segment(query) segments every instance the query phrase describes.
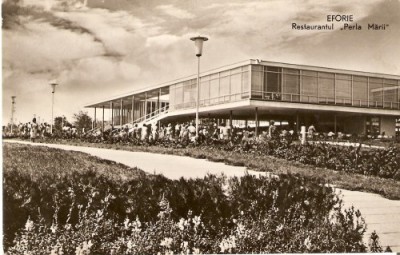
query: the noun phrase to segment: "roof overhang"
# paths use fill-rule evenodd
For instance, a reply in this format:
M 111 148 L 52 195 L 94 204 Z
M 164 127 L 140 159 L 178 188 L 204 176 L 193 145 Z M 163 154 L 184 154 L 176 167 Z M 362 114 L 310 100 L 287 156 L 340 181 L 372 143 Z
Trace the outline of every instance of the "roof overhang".
M 383 109 L 375 108 L 365 108 L 349 106 L 329 105 L 302 103 L 297 103 L 277 101 L 267 101 L 261 100 L 248 99 L 240 101 L 198 108 L 200 117 L 206 117 L 209 115 L 214 117 L 218 116 L 225 117 L 229 117 L 231 110 L 234 117 L 240 119 L 252 118 L 255 114 L 255 109 L 257 106 L 259 118 L 261 118 L 276 115 L 284 115 L 282 116 L 294 115 L 298 113 L 336 114 L 341 116 L 364 115 L 395 116 L 400 117 L 400 110 Z M 195 107 L 190 109 L 172 110 L 169 112 L 169 116 L 187 116 L 194 115 L 196 111 Z

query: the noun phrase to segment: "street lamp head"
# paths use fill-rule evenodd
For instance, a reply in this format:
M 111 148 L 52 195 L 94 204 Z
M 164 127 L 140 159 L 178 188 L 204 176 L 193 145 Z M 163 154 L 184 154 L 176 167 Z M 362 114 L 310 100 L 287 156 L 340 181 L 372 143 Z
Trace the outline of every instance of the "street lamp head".
M 202 54 L 203 42 L 208 40 L 208 38 L 207 37 L 197 36 L 198 37 L 194 37 L 190 38 L 191 40 L 195 42 L 196 52 L 196 56 L 198 57 L 202 56 Z
M 55 93 L 55 88 L 58 84 L 56 80 L 52 81 L 51 80 L 50 84 L 52 88 L 52 93 Z

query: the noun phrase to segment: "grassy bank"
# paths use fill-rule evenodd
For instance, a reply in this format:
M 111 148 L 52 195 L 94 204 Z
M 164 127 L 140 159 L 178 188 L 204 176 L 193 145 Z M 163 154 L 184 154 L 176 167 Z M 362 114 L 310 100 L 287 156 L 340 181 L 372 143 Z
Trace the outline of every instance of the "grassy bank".
M 188 148 L 167 148 L 159 146 L 137 146 L 118 144 L 92 143 L 74 140 L 57 140 L 52 142 L 61 144 L 112 149 L 119 150 L 135 151 L 186 156 L 197 158 L 204 158 L 210 161 L 217 162 L 224 162 L 229 165 L 240 166 L 245 166 L 252 170 L 261 171 L 268 171 L 277 174 L 285 173 L 298 174 L 307 178 L 319 178 L 324 180 L 329 183 L 345 189 L 369 192 L 379 194 L 387 198 L 396 200 L 400 200 L 400 182 L 396 180 L 364 175 L 331 170 L 329 169 L 307 165 L 297 162 L 278 158 L 266 155 L 258 155 L 208 148 L 198 148 L 194 147 Z
M 298 174 L 282 174 L 275 178 L 247 176 L 229 179 L 216 176 L 207 176 L 201 179 L 171 180 L 159 175 L 148 175 L 139 170 L 80 153 L 49 148 L 15 144 L 4 144 L 4 193 L 5 243 L 10 254 L 117 254 L 170 254 L 219 253 L 346 252 L 366 252 L 366 246 L 362 241 L 366 225 L 359 212 L 353 209 L 341 210 L 341 200 L 323 180 L 302 177 Z
M 3 148 L 3 175 L 4 181 L 3 185 L 4 221 L 5 244 L 9 245 L 14 237 L 15 231 L 23 227 L 29 215 L 35 219 L 38 212 L 38 208 L 32 205 L 39 204 L 43 205 L 41 213 L 45 214 L 52 210 L 53 205 L 44 201 L 51 201 L 59 188 L 74 185 L 77 175 L 86 175 L 94 178 L 103 177 L 109 180 L 119 182 L 119 181 L 136 179 L 147 174 L 143 171 L 136 168 L 131 168 L 115 162 L 94 157 L 84 153 L 51 149 L 44 147 L 33 147 L 25 145 L 4 143 Z M 43 194 L 43 190 L 49 191 Z M 69 194 L 63 194 L 65 197 Z

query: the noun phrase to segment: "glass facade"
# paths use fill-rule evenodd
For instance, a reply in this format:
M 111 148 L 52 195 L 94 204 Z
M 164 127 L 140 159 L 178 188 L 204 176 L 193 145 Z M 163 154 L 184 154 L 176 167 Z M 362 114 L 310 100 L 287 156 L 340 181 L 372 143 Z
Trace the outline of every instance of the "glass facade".
M 250 66 L 248 65 L 200 77 L 199 95 L 200 101 L 200 106 L 205 106 L 225 103 L 237 101 L 244 99 L 249 98 L 250 84 L 249 80 Z M 170 94 L 169 100 L 170 104 L 170 109 L 175 110 L 179 109 L 192 108 L 196 107 L 196 100 L 197 94 L 196 85 L 197 79 L 193 79 L 177 83 L 170 86 L 169 90 Z
M 325 71 L 309 70 L 281 67 L 258 65 L 252 64 L 206 75 L 201 77 L 199 90 L 200 106 L 204 106 L 227 103 L 251 98 L 252 99 L 294 102 L 333 105 L 377 108 L 400 109 L 400 81 L 396 79 L 387 79 L 367 76 Z M 196 104 L 196 78 L 170 85 L 169 90 L 170 94 L 169 98 L 171 110 L 178 109 L 194 108 Z
M 308 103 L 353 106 L 359 107 L 400 109 L 400 80 L 346 74 L 335 72 L 325 72 L 287 68 L 265 66 L 261 65 L 251 65 L 251 99 L 257 99 Z
M 368 105 L 368 77 L 358 76 L 353 76 L 353 105 L 363 107 L 367 107 Z

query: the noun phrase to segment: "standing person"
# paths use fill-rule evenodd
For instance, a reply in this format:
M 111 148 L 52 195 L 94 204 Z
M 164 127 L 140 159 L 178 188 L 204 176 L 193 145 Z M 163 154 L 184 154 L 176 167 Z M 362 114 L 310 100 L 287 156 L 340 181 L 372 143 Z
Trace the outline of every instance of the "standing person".
M 311 124 L 308 129 L 308 134 L 310 138 L 313 138 L 313 136 L 316 131 L 316 130 L 313 124 Z
M 152 126 L 151 124 L 151 130 L 152 136 L 154 140 L 154 141 L 158 140 L 158 133 L 159 131 L 158 126 L 157 124 L 153 124 Z
M 46 126 L 45 123 L 42 123 L 41 126 L 41 130 L 40 128 L 41 132 L 40 133 L 42 134 L 40 135 L 43 140 L 45 137 L 46 130 Z
M 164 125 L 161 125 L 158 132 L 158 140 L 164 140 L 165 138 L 165 131 L 166 129 Z
M 173 132 L 171 123 L 169 123 L 165 130 L 165 136 L 166 140 L 170 140 L 172 135 L 172 131 Z
M 243 135 L 242 140 L 243 142 L 247 142 L 249 140 L 250 134 L 249 127 L 246 127 L 243 131 Z
M 141 128 L 137 126 L 139 125 L 137 124 L 136 123 L 134 129 L 133 133 L 134 131 L 134 135 L 135 137 L 133 138 L 140 140 L 141 136 Z
M 146 124 L 143 124 L 141 130 L 141 141 L 145 141 L 147 139 L 148 135 L 148 129 Z
M 195 127 L 193 122 L 191 122 L 187 129 L 188 129 L 189 134 L 189 138 L 195 137 L 196 135 L 196 127 Z
M 179 139 L 181 135 L 181 125 L 183 124 L 179 125 L 181 124 L 177 124 L 176 123 L 175 128 L 174 138 Z
M 32 142 L 35 142 L 36 136 L 37 138 L 38 128 L 38 124 L 36 122 L 36 118 L 33 118 L 32 122 L 30 126 L 30 138 Z
M 273 124 L 275 123 L 272 119 L 269 124 L 270 124 L 269 126 L 268 133 L 268 137 L 271 138 L 275 136 L 276 130 L 276 126 Z
M 229 126 L 226 124 L 225 124 L 221 127 L 222 139 L 225 140 L 229 140 L 230 136 L 230 131 L 231 131 Z

